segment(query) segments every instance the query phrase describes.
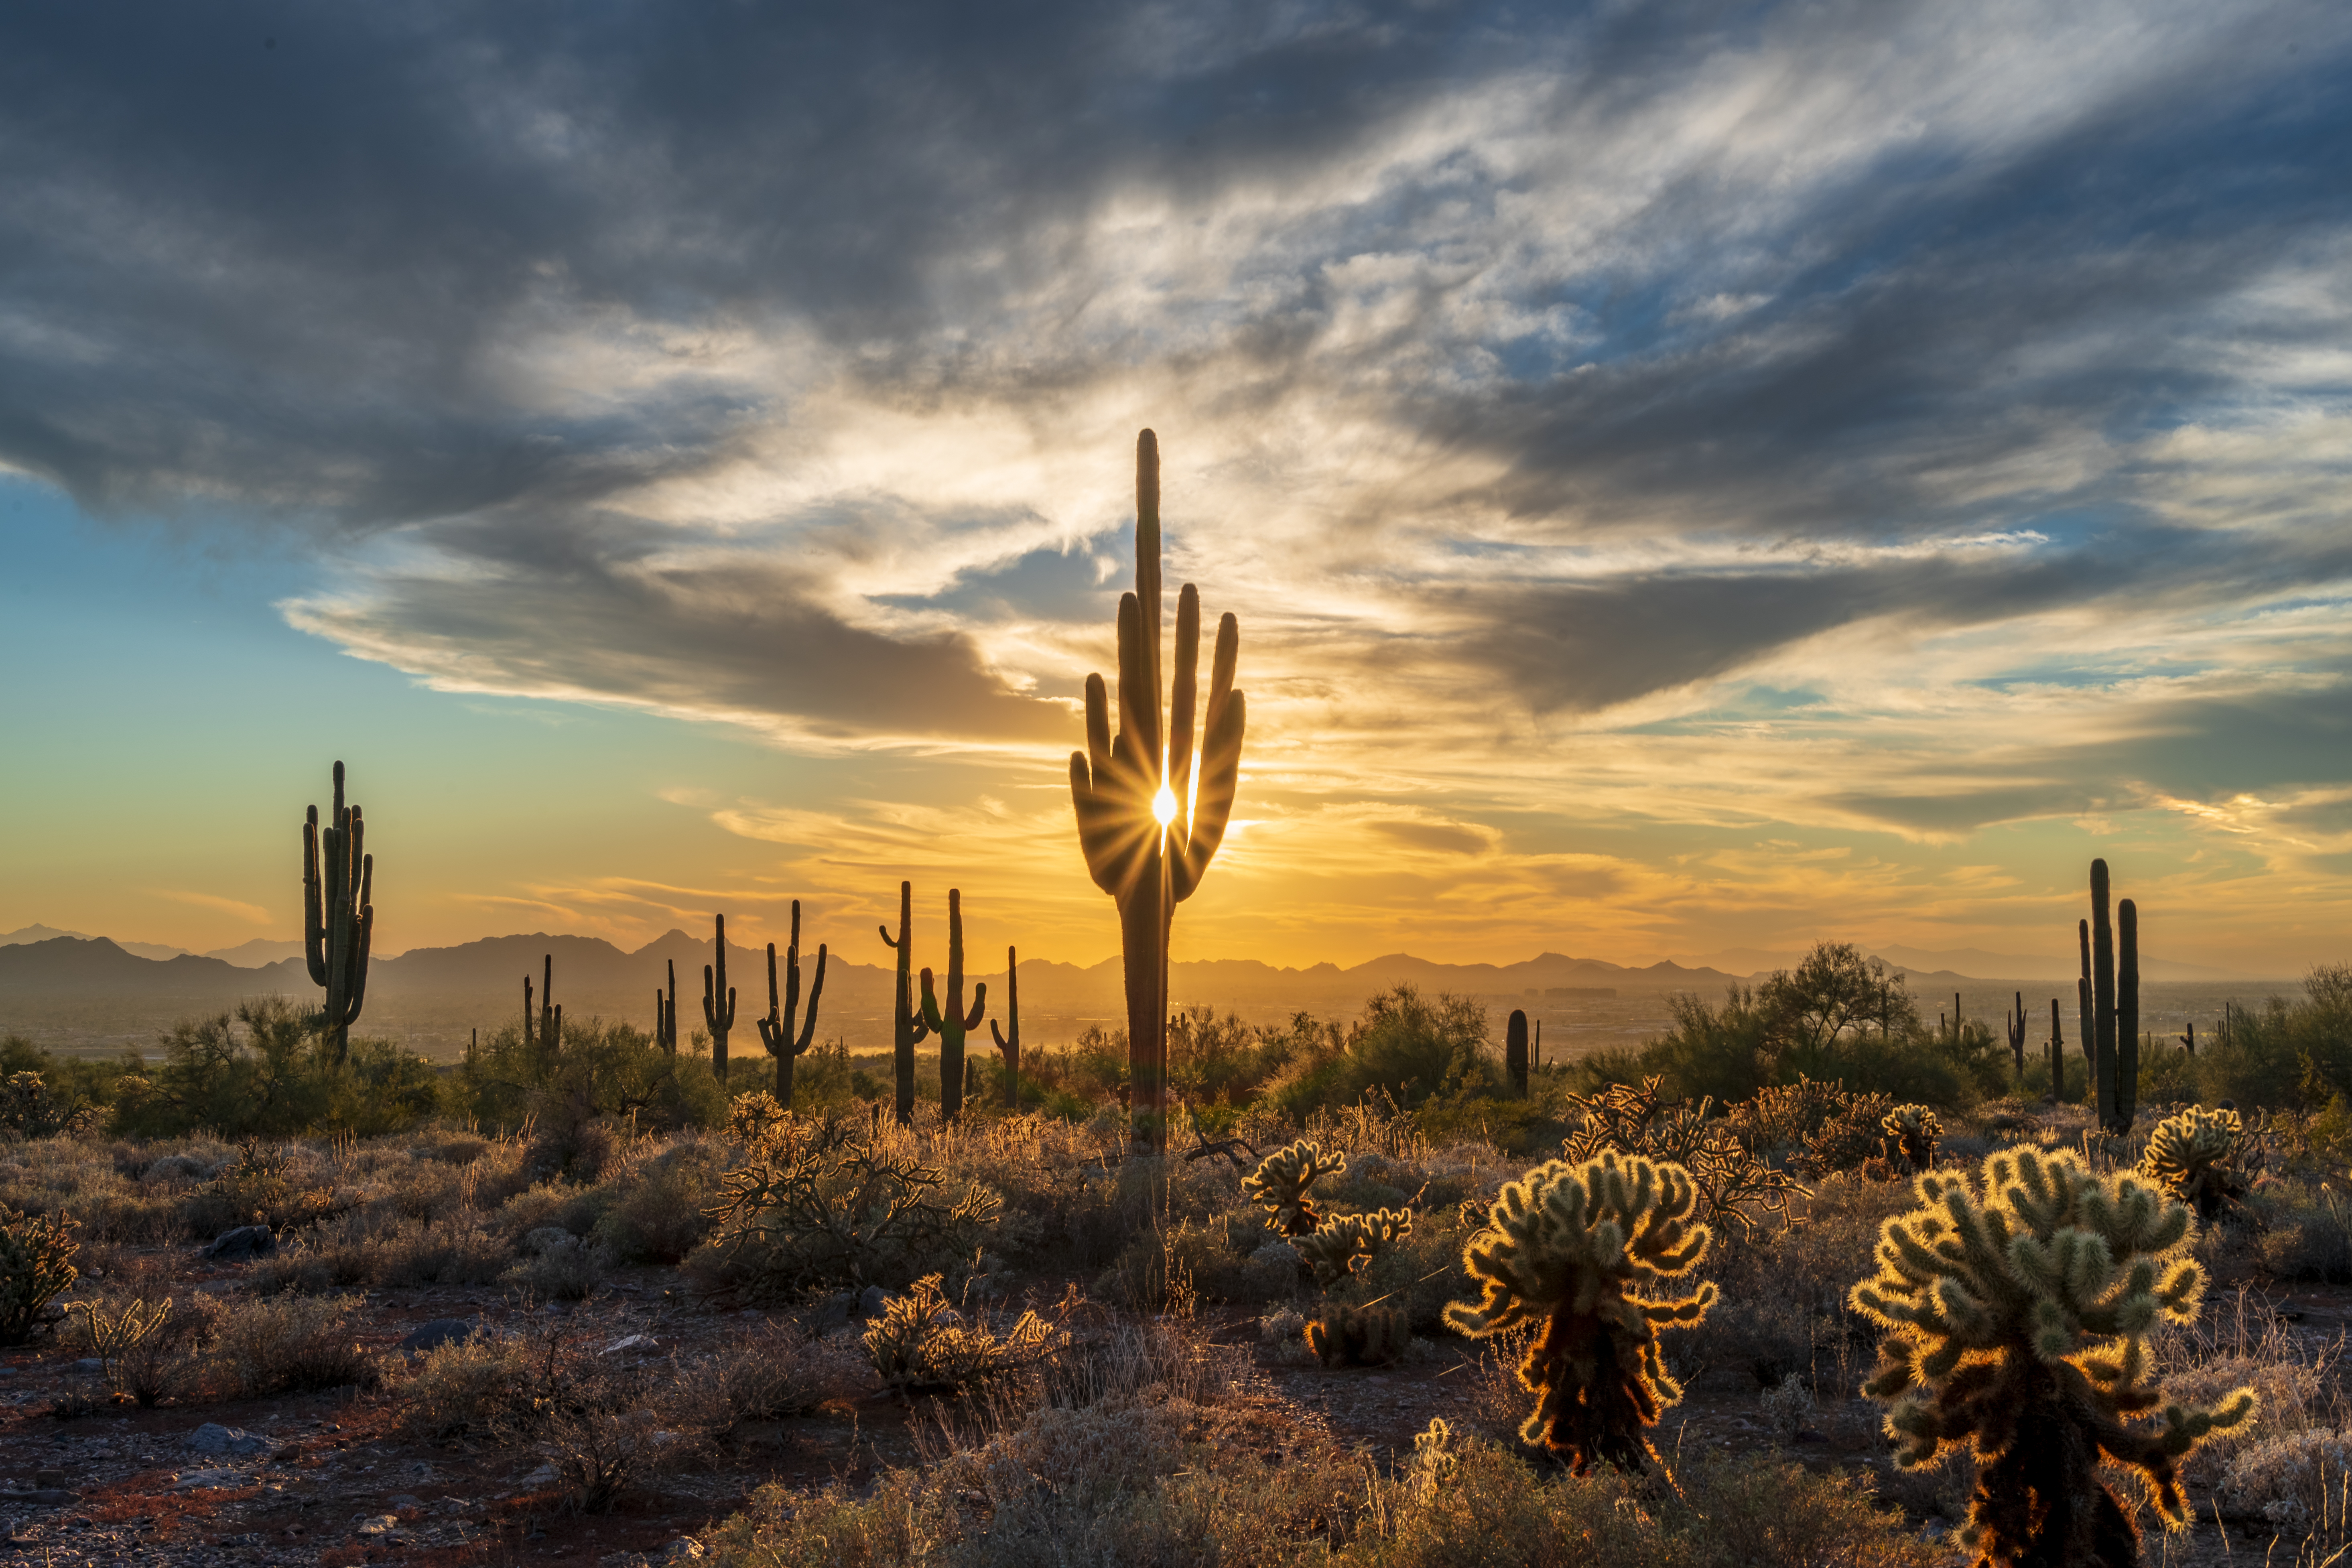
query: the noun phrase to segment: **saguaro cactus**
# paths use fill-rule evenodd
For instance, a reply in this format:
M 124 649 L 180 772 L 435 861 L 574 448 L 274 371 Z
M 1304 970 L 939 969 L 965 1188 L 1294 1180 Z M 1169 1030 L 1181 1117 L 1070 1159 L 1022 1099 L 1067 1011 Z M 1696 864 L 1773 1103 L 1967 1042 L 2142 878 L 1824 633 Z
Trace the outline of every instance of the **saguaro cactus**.
M 667 993 L 657 987 L 655 1042 L 672 1056 L 676 1055 L 677 1045 L 676 1011 L 677 989 L 674 961 L 668 961 L 667 965 Z
M 1695 1217 L 1699 1190 L 1684 1167 L 1610 1151 L 1579 1165 L 1552 1161 L 1503 1187 L 1487 1224 L 1465 1247 L 1463 1264 L 1484 1292 L 1478 1304 L 1454 1302 L 1445 1309 L 1446 1324 L 1468 1337 L 1486 1338 L 1521 1325 L 1543 1325 L 1519 1369 L 1519 1382 L 1539 1398 L 1520 1436 L 1566 1456 L 1574 1473 L 1587 1473 L 1597 1460 L 1634 1471 L 1657 1456 L 1643 1434 L 1683 1392 L 1665 1366 L 1656 1336 L 1659 1327 L 1696 1325 L 1717 1297 L 1715 1285 L 1702 1282 L 1689 1295 L 1659 1300 L 1659 1287 L 1689 1275 L 1708 1250 L 1712 1233 Z
M 2210 1433 L 2237 1428 L 2252 1411 L 2253 1394 L 2240 1388 L 2210 1411 L 2168 1403 L 2151 1375 L 2146 1336 L 2158 1319 L 2193 1322 L 2205 1278 L 2191 1256 L 2190 1212 L 2134 1175 L 2096 1176 L 2069 1150 L 2049 1154 L 2023 1146 L 1989 1155 L 1979 1178 L 1932 1173 L 1916 1178 L 1917 1208 L 1885 1220 L 1876 1253 L 1877 1273 L 1853 1289 L 1852 1304 L 1887 1330 L 1865 1394 L 1889 1403 L 1886 1427 L 1905 1468 L 1932 1464 L 1948 1444 L 1973 1447 L 1979 1477 L 1965 1540 L 1984 1564 L 2122 1568 L 2139 1562 L 2137 1531 L 2100 1477 L 2100 1458 L 2139 1471 L 2158 1512 L 2177 1523 L 2185 1514 L 2177 1463 Z M 2160 1428 L 2136 1424 L 2160 1409 Z
M 729 1039 L 737 1012 L 736 991 L 728 984 L 726 942 L 723 913 L 716 916 L 716 967 L 706 965 L 703 1006 L 707 1027 L 712 1041 L 712 1068 L 715 1076 L 723 1086 L 727 1080 L 729 1062 Z
M 2086 1074 L 2095 1095 L 2096 1045 L 2092 973 L 2092 949 L 2089 920 L 2077 921 L 2080 954 L 2080 971 L 2078 982 L 2078 1016 L 2081 1047 L 2086 1064 Z
M 2053 996 L 2051 1000 L 2051 1032 L 2049 1043 L 2049 1063 L 2052 1078 L 2051 1100 L 2053 1106 L 2063 1101 L 2064 1095 L 2064 1060 L 2062 1016 L 2059 999 Z
M 1198 592 L 1188 583 L 1179 595 L 1172 698 L 1166 730 L 1161 723 L 1160 484 L 1157 437 L 1148 428 L 1137 439 L 1136 589 L 1121 598 L 1118 617 L 1119 729 L 1113 738 L 1106 686 L 1098 673 L 1086 686 L 1087 749 L 1070 759 L 1072 794 L 1082 848 L 1095 884 L 1113 898 L 1119 911 L 1128 1017 L 1134 1144 L 1139 1152 L 1155 1153 L 1165 1147 L 1169 941 L 1174 906 L 1192 895 L 1221 844 L 1234 802 L 1245 724 L 1244 696 L 1233 687 L 1239 648 L 1237 621 L 1230 613 L 1220 619 L 1197 772 L 1193 754 L 1200 613 Z
M 808 995 L 806 1018 L 795 1037 L 795 1017 L 799 1005 L 802 978 L 800 954 L 801 905 L 797 899 L 792 902 L 790 933 L 786 957 L 786 986 L 780 1014 L 776 947 L 772 942 L 767 943 L 768 1012 L 756 1022 L 764 1047 L 776 1063 L 774 1097 L 779 1106 L 788 1109 L 792 1106 L 796 1059 L 808 1051 L 813 1042 L 827 963 L 827 949 L 822 943 Z
M 1004 1080 L 1004 1104 L 1007 1110 L 1017 1110 L 1019 1105 L 1018 1079 L 1021 1048 L 1017 979 L 1017 951 L 1009 944 L 1007 952 L 1006 996 L 1005 1020 L 1002 1028 L 994 1018 L 990 1020 L 991 1032 L 1003 1061 Z
M 2091 868 L 2092 915 L 2088 924 L 2090 973 L 2084 988 L 2092 1003 L 2086 1025 L 2093 1034 L 2095 1053 L 2095 1113 L 2100 1124 L 2117 1134 L 2127 1131 L 2136 1114 L 2138 1055 L 2138 932 L 2135 901 L 2122 900 L 2112 928 L 2109 914 L 2110 879 L 2106 861 L 2095 858 Z
M 551 1060 L 559 1049 L 562 1034 L 562 1008 L 552 1003 L 551 954 L 543 955 L 543 972 L 535 1014 L 532 984 L 528 974 L 524 976 L 523 1037 L 526 1044 L 535 1047 L 542 1060 Z
M 1507 1072 L 1514 1095 L 1525 1099 L 1529 1091 L 1529 1029 L 1528 1016 L 1524 1010 L 1514 1009 L 1509 1015 L 1507 1025 L 1506 1061 Z
M 2004 1024 L 2007 1036 L 2014 1058 L 2016 1075 L 2021 1081 L 2025 1069 L 2025 1044 L 2027 1019 L 2022 1009 L 2021 991 L 2014 994 L 2014 1005 L 2012 1011 L 2005 1016 Z
M 2112 1130 L 2116 1124 L 2117 1101 L 2116 1078 L 2116 1057 L 2115 958 L 2108 868 L 2104 858 L 2095 858 L 2091 867 L 2091 948 L 2095 1114 L 2100 1123 Z
M 363 819 L 360 806 L 344 805 L 345 766 L 339 759 L 332 767 L 333 792 L 330 824 L 321 831 L 317 806 L 309 807 L 303 831 L 306 959 L 310 980 L 327 992 L 318 1018 L 328 1051 L 338 1063 L 348 1055 L 348 1030 L 360 1016 L 364 997 L 373 928 L 372 884 L 373 857 L 363 851 Z
M 929 1032 L 915 1001 L 910 971 L 911 954 L 911 882 L 902 880 L 898 933 L 894 940 L 887 924 L 878 927 L 883 941 L 897 952 L 893 1041 L 894 1045 L 895 1116 L 900 1124 L 911 1123 L 915 1096 L 914 1048 Z
M 2137 915 L 2134 900 L 2120 900 L 2117 910 L 2117 985 L 2116 1029 L 2116 1111 L 2117 1127 L 2127 1130 L 2137 1115 L 2137 1091 L 2140 1038 L 2138 1027 L 2139 964 Z
M 962 1005 L 964 981 L 962 933 L 959 889 L 951 889 L 949 895 L 950 950 L 947 993 L 944 1009 L 934 987 L 933 971 L 927 967 L 920 970 L 920 1002 L 923 1025 L 940 1040 L 942 1119 L 951 1121 L 960 1117 L 965 1089 L 965 1042 L 971 1031 L 977 1028 L 985 1012 L 985 983 L 975 985 L 972 1005 L 967 1014 Z

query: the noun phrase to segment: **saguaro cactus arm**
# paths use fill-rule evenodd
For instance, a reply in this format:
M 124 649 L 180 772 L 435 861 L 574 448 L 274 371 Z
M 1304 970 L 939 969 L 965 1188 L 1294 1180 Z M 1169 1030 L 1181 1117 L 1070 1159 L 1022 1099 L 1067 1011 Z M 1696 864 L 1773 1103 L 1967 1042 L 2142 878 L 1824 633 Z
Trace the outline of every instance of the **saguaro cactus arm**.
M 1017 950 L 1009 944 L 1007 954 L 1005 1021 L 1001 1028 L 997 1020 L 989 1020 L 992 1036 L 1003 1061 L 1005 1073 L 1005 1105 L 1010 1109 L 1018 1107 L 1018 1077 L 1021 1047 L 1017 978 Z
M 964 977 L 960 889 L 950 889 L 949 900 L 950 954 L 946 1004 L 944 1009 L 935 990 L 933 972 L 928 966 L 920 971 L 920 1005 L 922 1024 L 940 1041 L 941 1099 L 942 1117 L 951 1120 L 961 1113 L 964 1087 L 964 1044 L 971 1031 L 977 1027 L 985 1012 L 986 984 L 976 985 L 972 1005 L 967 1014 L 962 1005 Z
M 911 882 L 901 880 L 898 934 L 894 938 L 887 925 L 877 925 L 882 941 L 897 953 L 894 997 L 893 1045 L 894 1089 L 894 1113 L 899 1123 L 911 1122 L 914 1102 L 914 1047 L 929 1035 L 929 1028 L 914 999 L 911 972 Z

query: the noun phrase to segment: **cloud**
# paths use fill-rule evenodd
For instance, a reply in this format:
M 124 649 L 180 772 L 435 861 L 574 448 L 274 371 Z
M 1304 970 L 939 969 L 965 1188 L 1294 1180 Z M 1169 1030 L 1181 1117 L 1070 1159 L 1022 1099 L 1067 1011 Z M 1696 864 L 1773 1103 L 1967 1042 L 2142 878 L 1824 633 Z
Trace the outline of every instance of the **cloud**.
M 271 919 L 269 912 L 259 906 L 217 895 L 181 889 L 158 889 L 152 890 L 154 896 L 227 914 L 256 924 L 268 924 Z

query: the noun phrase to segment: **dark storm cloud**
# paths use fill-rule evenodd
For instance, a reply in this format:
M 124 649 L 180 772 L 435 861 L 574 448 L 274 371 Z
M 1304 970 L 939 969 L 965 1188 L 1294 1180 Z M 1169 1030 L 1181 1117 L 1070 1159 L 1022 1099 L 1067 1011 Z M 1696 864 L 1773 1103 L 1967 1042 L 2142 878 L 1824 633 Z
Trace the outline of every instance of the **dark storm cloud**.
M 1204 6 L 136 5 L 18 9 L 0 23 L 0 460 L 62 485 L 92 510 L 259 513 L 313 529 L 331 564 L 364 537 L 408 528 L 424 567 L 366 565 L 299 614 L 356 650 L 444 679 L 775 716 L 822 729 L 1040 737 L 1064 721 L 999 679 L 967 637 L 877 631 L 839 584 L 759 565 L 683 566 L 653 525 L 614 519 L 645 487 L 758 461 L 828 387 L 917 417 L 985 405 L 1037 429 L 1135 374 L 1191 389 L 1228 453 L 1287 420 L 1359 428 L 1420 510 L 1349 501 L 1329 546 L 1502 515 L 1532 544 L 1650 534 L 1881 545 L 2024 526 L 2043 547 L 1721 567 L 1577 584 L 1492 579 L 1428 595 L 1470 634 L 1445 646 L 1537 711 L 1585 711 L 1709 679 L 1865 617 L 1963 627 L 2084 602 L 2116 616 L 2193 591 L 2252 596 L 2347 570 L 2295 534 L 2326 506 L 2278 485 L 2249 504 L 2280 530 L 2217 543 L 2150 501 L 2145 446 L 2166 431 L 2296 398 L 2340 411 L 2344 387 L 2270 364 L 2344 330 L 2321 301 L 2262 287 L 2284 267 L 2329 276 L 2352 210 L 2352 22 L 2327 6 L 2091 8 L 2089 45 L 2057 13 L 1963 14 L 1934 4 Z M 884 612 L 1087 616 L 1085 554 L 1038 552 L 1036 541 L 876 602 Z M 955 527 L 972 509 L 932 498 L 854 496 L 824 521 L 854 532 L 866 506 Z M 1411 463 L 1485 477 L 1406 488 Z M 2067 68 L 2013 88 L 2046 55 Z

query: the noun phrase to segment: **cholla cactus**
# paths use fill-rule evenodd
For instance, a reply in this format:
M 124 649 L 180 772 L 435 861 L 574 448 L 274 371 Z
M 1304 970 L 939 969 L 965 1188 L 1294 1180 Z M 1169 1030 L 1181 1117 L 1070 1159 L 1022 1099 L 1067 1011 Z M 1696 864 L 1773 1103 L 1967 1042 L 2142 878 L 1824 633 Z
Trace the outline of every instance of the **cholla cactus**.
M 2192 1109 L 2160 1121 L 2153 1131 L 2138 1166 L 2138 1174 L 2164 1189 L 2174 1200 L 2192 1205 L 2200 1219 L 2209 1220 L 2242 1201 L 2250 1187 L 2242 1160 L 2243 1126 L 2235 1110 Z
M 1916 1174 L 1931 1169 L 1943 1130 L 1940 1120 L 1929 1107 L 1917 1104 L 1904 1104 L 1896 1107 L 1882 1120 L 1881 1128 L 1890 1157 L 1900 1163 L 1909 1173 Z
M 1315 1233 L 1322 1224 L 1321 1216 L 1307 1199 L 1308 1189 L 1322 1176 L 1342 1174 L 1348 1167 L 1344 1152 L 1325 1156 L 1318 1144 L 1303 1139 L 1268 1155 L 1242 1184 L 1244 1195 L 1271 1214 L 1270 1226 L 1285 1236 L 1302 1237 Z
M 1389 1365 L 1401 1359 L 1411 1343 L 1410 1327 L 1402 1312 L 1381 1307 L 1341 1306 L 1333 1307 L 1304 1326 L 1304 1336 L 1308 1346 L 1326 1367 Z
M 1885 1221 L 1877 1250 L 1878 1273 L 1853 1288 L 1853 1305 L 1885 1328 L 1878 1367 L 1863 1392 L 1891 1404 L 1885 1423 L 1906 1468 L 1931 1464 L 1948 1445 L 1970 1444 L 1979 1470 L 1966 1540 L 1987 1563 L 2137 1564 L 2138 1531 L 2098 1475 L 2101 1457 L 2140 1472 L 2158 1511 L 2175 1524 L 2186 1517 L 2176 1466 L 2208 1433 L 2238 1428 L 2254 1407 L 2251 1390 L 2238 1389 L 2212 1411 L 2166 1404 L 2151 1377 L 2145 1336 L 2158 1320 L 2194 1321 L 2205 1278 L 2189 1254 L 2194 1227 L 2189 1209 L 2132 1175 L 2096 1176 L 2074 1153 L 2020 1147 L 1990 1155 L 1979 1178 L 1927 1173 L 1915 1183 L 1920 1207 Z M 2128 1424 L 2162 1407 L 2160 1428 Z
M 1311 1268 L 1319 1287 L 1326 1289 L 1355 1270 L 1360 1262 L 1369 1262 L 1412 1228 L 1412 1214 L 1408 1210 L 1381 1209 L 1370 1214 L 1349 1215 L 1334 1219 L 1311 1235 L 1294 1237 L 1293 1245 Z
M 1621 1469 L 1638 1469 L 1657 1456 L 1643 1434 L 1683 1392 L 1664 1366 L 1656 1336 L 1659 1326 L 1697 1324 L 1717 1297 L 1715 1285 L 1702 1282 L 1688 1295 L 1663 1300 L 1652 1293 L 1665 1282 L 1688 1276 L 1710 1247 L 1711 1232 L 1694 1218 L 1699 1193 L 1689 1173 L 1680 1166 L 1609 1152 L 1578 1165 L 1553 1161 L 1505 1185 L 1484 1230 L 1465 1247 L 1464 1266 L 1484 1289 L 1481 1302 L 1449 1304 L 1445 1322 L 1465 1337 L 1486 1338 L 1526 1323 L 1544 1325 L 1518 1371 L 1522 1384 L 1538 1395 L 1538 1405 L 1521 1429 L 1522 1438 L 1564 1454 L 1579 1475 L 1601 1459 Z
M 72 1261 L 79 1247 L 73 1234 L 79 1224 L 69 1218 L 28 1215 L 0 1204 L 0 1346 L 24 1343 L 49 1303 L 74 1284 L 79 1275 Z
M 942 1277 L 934 1273 L 915 1280 L 907 1291 L 888 1300 L 883 1316 L 868 1327 L 862 1341 L 866 1356 L 888 1389 L 902 1394 L 953 1394 L 985 1386 L 1032 1365 L 1067 1346 L 1070 1335 L 1028 1310 L 1001 1337 L 982 1321 L 970 1320 L 949 1305 L 940 1288 Z

